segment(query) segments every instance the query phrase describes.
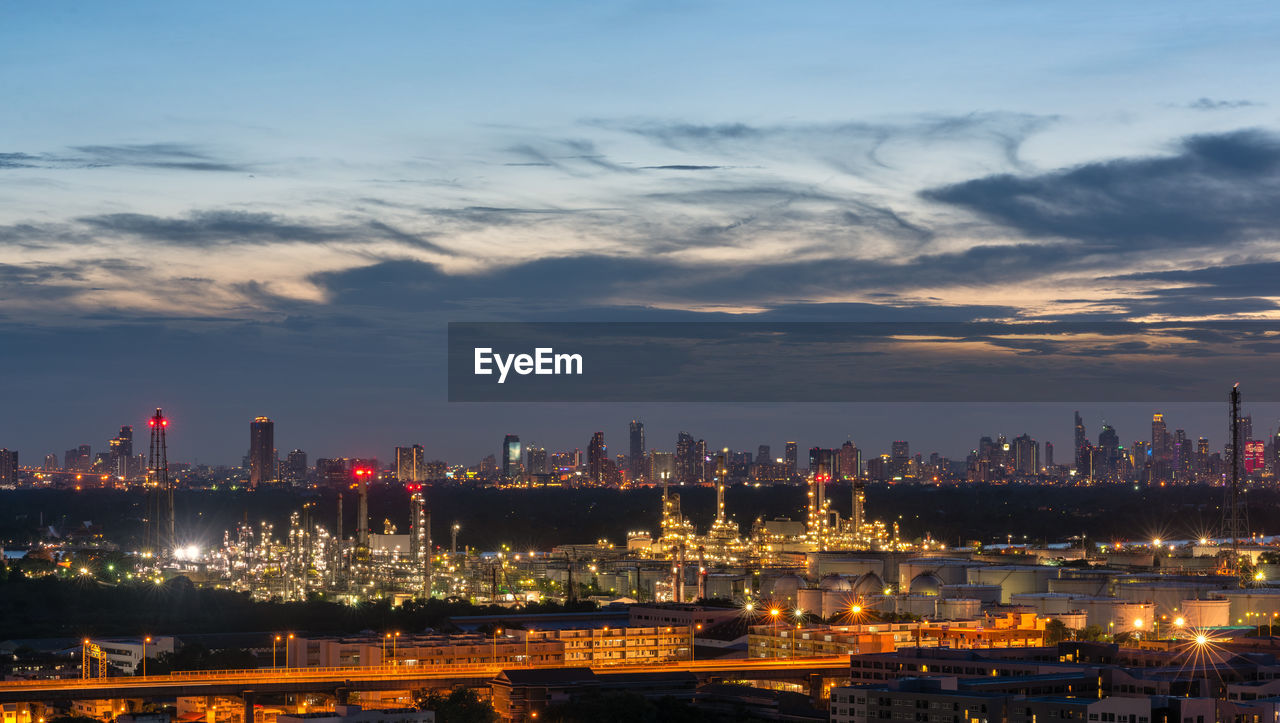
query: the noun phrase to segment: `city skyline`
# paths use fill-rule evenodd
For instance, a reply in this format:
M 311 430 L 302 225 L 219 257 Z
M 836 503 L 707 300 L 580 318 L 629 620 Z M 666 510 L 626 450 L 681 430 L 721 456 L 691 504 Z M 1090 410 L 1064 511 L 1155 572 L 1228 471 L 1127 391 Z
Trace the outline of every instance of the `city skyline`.
M 678 434 L 686 432 L 707 442 L 709 450 L 753 451 L 762 445 L 771 447 L 773 458 L 781 458 L 786 442 L 795 442 L 801 451 L 814 447 L 834 448 L 852 440 L 865 455 L 887 453 L 898 439 L 910 442 L 912 454 L 937 454 L 957 461 L 976 448 L 979 437 L 1016 437 L 1026 433 L 1041 446 L 1051 442 L 1057 451 L 1056 464 L 1073 465 L 1074 416 L 1047 425 L 1039 424 L 1047 415 L 1042 405 L 994 405 L 982 415 L 972 410 L 983 405 L 940 405 L 919 403 L 896 405 L 908 426 L 888 431 L 873 421 L 862 421 L 862 428 L 874 425 L 877 431 L 858 434 L 820 431 L 825 419 L 812 414 L 792 429 L 805 430 L 804 434 L 768 434 L 734 426 L 735 432 L 723 437 L 713 428 L 680 423 L 678 414 L 656 414 L 656 424 L 640 417 L 603 424 L 584 422 L 577 439 L 573 430 L 540 436 L 507 428 L 493 437 L 493 445 L 469 431 L 466 445 L 432 443 L 432 439 L 403 436 L 392 441 L 320 446 L 286 432 L 289 443 L 280 446 L 264 439 L 258 447 L 264 463 L 272 448 L 282 464 L 293 449 L 303 451 L 309 458 L 340 457 L 371 459 L 396 466 L 397 450 L 413 446 L 421 457 L 470 467 L 492 454 L 502 468 L 507 442 L 514 441 L 521 464 L 531 446 L 551 452 L 581 450 L 585 459 L 596 432 L 585 432 L 589 427 L 603 433 L 605 446 L 614 445 L 610 460 L 620 454 L 630 458 L 631 424 L 639 422 L 642 449 L 674 452 Z M 1069 415 L 1080 414 L 1084 420 L 1087 440 L 1096 445 L 1104 424 L 1115 430 L 1121 448 L 1131 448 L 1135 442 L 1151 442 L 1153 413 L 1165 417 L 1169 435 L 1182 429 L 1192 442 L 1206 436 L 1213 451 L 1221 451 L 1229 442 L 1230 429 L 1220 405 L 1207 404 L 1150 406 L 1133 403 L 1113 405 L 1111 417 L 1086 406 L 1052 405 Z M 277 419 L 257 415 L 245 421 L 251 431 L 240 453 L 223 460 L 212 459 L 183 451 L 200 442 L 173 435 L 177 425 L 169 430 L 171 460 L 236 468 L 248 460 L 252 472 L 255 441 L 261 429 L 273 441 Z M 1257 414 L 1258 410 L 1272 416 L 1280 412 L 1280 404 L 1246 405 L 1244 414 L 1253 420 L 1253 438 L 1271 445 L 1280 428 L 1280 422 Z M 22 466 L 37 467 L 47 453 L 61 460 L 66 444 L 45 451 L 23 451 Z M 95 453 L 114 453 L 113 437 L 104 442 L 80 441 L 73 445 L 87 446 Z M 932 416 L 924 417 L 910 407 L 927 408 Z M 949 407 L 956 415 L 938 415 L 939 407 Z M 1036 407 L 1035 411 L 1011 412 L 1021 406 Z M 934 443 L 941 437 L 951 443 Z M 656 427 L 662 436 L 652 434 Z

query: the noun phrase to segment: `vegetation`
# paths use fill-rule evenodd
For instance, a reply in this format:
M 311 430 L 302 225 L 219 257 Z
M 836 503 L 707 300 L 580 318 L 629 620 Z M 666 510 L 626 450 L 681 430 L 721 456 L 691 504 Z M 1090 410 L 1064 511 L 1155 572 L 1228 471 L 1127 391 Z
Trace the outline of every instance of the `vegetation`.
M 415 702 L 418 709 L 435 711 L 437 723 L 496 723 L 498 716 L 492 707 L 487 701 L 480 699 L 474 690 L 459 688 L 447 694 L 434 691 L 428 694 L 417 694 Z
M 394 608 L 385 600 L 350 606 L 320 599 L 293 603 L 255 602 L 246 594 L 210 588 L 198 588 L 182 576 L 162 584 L 134 582 L 110 585 L 82 577 L 63 579 L 55 576 L 35 577 L 12 575 L 0 587 L 0 639 L 35 637 L 69 637 L 154 634 L 177 632 L 189 634 L 275 631 L 290 630 L 335 634 L 367 630 L 450 630 L 448 619 L 454 616 L 510 613 L 507 608 L 436 599 L 410 602 Z M 529 612 L 563 612 L 595 609 L 594 604 L 583 602 L 570 607 L 549 603 L 527 605 Z

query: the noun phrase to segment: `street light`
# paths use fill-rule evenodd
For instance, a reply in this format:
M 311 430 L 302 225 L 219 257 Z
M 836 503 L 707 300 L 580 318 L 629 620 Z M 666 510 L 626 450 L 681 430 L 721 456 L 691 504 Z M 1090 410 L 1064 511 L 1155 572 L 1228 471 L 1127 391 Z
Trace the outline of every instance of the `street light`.
M 273 638 L 272 659 L 273 665 L 273 669 L 276 669 L 278 667 L 277 660 L 277 647 L 279 643 L 282 639 L 282 635 L 276 634 Z
M 291 644 L 295 637 L 294 633 L 289 633 L 287 636 L 287 640 L 285 648 L 286 662 L 285 670 L 288 670 L 290 666 L 289 658 L 288 657 Z
M 144 636 L 142 643 L 142 658 L 141 662 L 142 668 L 142 674 L 145 679 L 146 675 L 146 661 L 147 657 L 146 652 L 146 645 L 151 642 L 151 636 Z
M 496 644 L 498 637 L 503 632 L 501 628 L 495 628 L 493 639 L 493 652 L 491 662 L 496 665 L 497 663 L 497 659 Z
M 774 650 L 774 656 L 776 660 L 779 656 L 779 650 L 780 644 L 777 635 L 777 624 L 779 616 L 781 613 L 780 609 L 775 607 L 770 610 L 771 622 L 771 634 Z

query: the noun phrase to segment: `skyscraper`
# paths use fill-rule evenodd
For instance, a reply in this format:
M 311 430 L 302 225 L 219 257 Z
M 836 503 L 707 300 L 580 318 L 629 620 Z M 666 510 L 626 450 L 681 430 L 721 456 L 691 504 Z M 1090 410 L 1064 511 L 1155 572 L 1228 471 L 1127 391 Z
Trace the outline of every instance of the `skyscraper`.
M 591 437 L 588 449 L 588 479 L 590 484 L 599 486 L 603 483 L 607 456 L 607 451 L 604 441 L 603 431 L 597 431 Z
M 538 475 L 544 475 L 548 473 L 546 449 L 542 447 L 530 446 L 526 448 L 528 470 L 531 474 Z
M 5 449 L 0 449 L 0 484 L 8 486 L 16 486 L 17 482 L 18 460 L 18 452 Z
M 1168 462 L 1172 457 L 1172 446 L 1166 424 L 1161 413 L 1153 414 L 1151 437 L 1151 447 L 1153 458 L 1162 462 Z
M 764 464 L 771 463 L 774 461 L 770 453 L 771 452 L 770 445 L 764 444 L 760 444 L 758 448 L 755 460 L 756 464 Z
M 787 474 L 793 476 L 797 473 L 798 457 L 798 443 L 794 441 L 789 441 L 785 443 L 784 454 L 784 464 Z
M 409 447 L 396 447 L 395 452 L 397 480 L 403 483 L 420 483 L 425 481 L 425 451 L 421 445 L 415 444 Z
M 835 474 L 838 479 L 845 480 L 851 480 L 859 477 L 861 469 L 861 452 L 851 441 L 846 441 L 841 447 L 838 453 Z
M 679 484 L 696 484 L 700 477 L 701 471 L 701 461 L 698 456 L 696 443 L 692 436 L 685 432 L 679 432 L 677 440 L 675 454 L 675 481 Z
M 645 467 L 645 439 L 643 423 L 633 419 L 630 424 L 629 435 L 630 448 L 629 446 L 628 468 L 629 478 L 634 481 L 647 476 L 647 471 Z
M 1115 478 L 1120 462 L 1120 439 L 1118 433 L 1111 425 L 1104 423 L 1099 433 L 1098 440 L 1099 463 L 1095 468 L 1095 477 Z
M 308 472 L 307 455 L 303 450 L 295 449 L 288 454 L 286 468 L 288 481 L 292 484 L 300 484 L 306 481 Z
M 520 478 L 523 474 L 523 450 L 518 435 L 508 434 L 504 438 L 501 456 L 501 474 L 503 479 L 513 480 Z
M 123 478 L 131 474 L 130 464 L 133 453 L 133 430 L 131 425 L 124 425 L 117 436 L 109 441 L 109 461 L 110 473 Z
M 1074 461 L 1076 470 L 1079 474 L 1083 474 L 1086 469 L 1091 467 L 1091 460 L 1086 455 L 1086 448 L 1088 444 L 1086 429 L 1080 414 L 1077 410 L 1075 414 L 1074 437 Z
M 1020 476 L 1033 476 L 1039 473 L 1039 443 L 1025 433 L 1013 439 L 1012 445 L 1013 467 Z
M 255 487 L 264 483 L 269 483 L 277 481 L 276 468 L 276 453 L 274 445 L 274 422 L 265 416 L 260 416 L 251 421 L 249 459 L 250 486 Z

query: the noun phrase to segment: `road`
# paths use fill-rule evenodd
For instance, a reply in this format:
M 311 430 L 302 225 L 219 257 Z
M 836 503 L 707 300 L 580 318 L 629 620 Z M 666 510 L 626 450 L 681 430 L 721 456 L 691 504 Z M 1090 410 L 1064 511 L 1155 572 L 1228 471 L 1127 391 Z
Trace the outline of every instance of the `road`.
M 339 688 L 354 690 L 397 690 L 421 688 L 444 684 L 482 685 L 504 669 L 513 669 L 521 666 L 480 664 L 451 666 L 404 666 L 317 668 L 291 668 L 182 672 L 166 675 L 0 682 L 0 703 L 88 699 L 172 697 L 183 696 L 236 695 L 249 691 L 260 694 L 333 692 Z M 597 673 L 693 672 L 701 677 L 735 677 L 751 679 L 801 680 L 815 672 L 827 677 L 847 676 L 850 667 L 848 655 L 792 659 L 729 659 L 590 666 Z

